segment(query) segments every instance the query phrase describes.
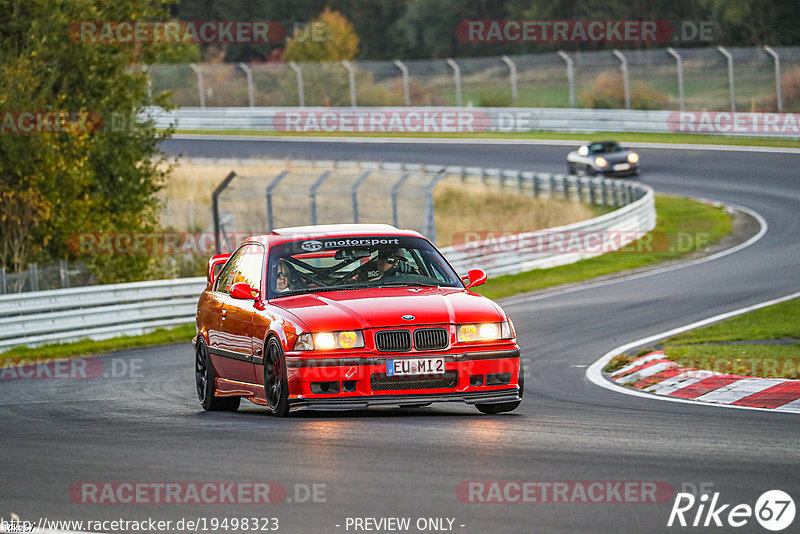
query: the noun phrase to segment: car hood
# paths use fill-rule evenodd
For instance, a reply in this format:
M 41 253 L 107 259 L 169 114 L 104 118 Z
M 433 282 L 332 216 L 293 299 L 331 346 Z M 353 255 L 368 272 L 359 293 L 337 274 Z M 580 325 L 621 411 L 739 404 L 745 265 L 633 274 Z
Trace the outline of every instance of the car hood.
M 505 319 L 505 315 L 497 304 L 482 296 L 459 288 L 375 288 L 370 289 L 335 291 L 291 296 L 273 300 L 272 304 L 289 311 L 304 323 L 313 332 L 405 326 L 411 325 L 501 321 Z M 412 315 L 415 319 L 403 320 L 403 315 Z

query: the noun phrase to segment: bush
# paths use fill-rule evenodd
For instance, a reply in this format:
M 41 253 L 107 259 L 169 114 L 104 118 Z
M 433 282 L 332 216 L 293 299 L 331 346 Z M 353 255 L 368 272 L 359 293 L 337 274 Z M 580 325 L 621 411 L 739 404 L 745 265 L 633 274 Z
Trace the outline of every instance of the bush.
M 584 107 L 596 109 L 620 109 L 625 107 L 624 82 L 621 73 L 610 73 L 606 72 L 599 75 L 590 91 L 586 91 L 581 94 L 581 99 Z M 631 108 L 640 110 L 661 109 L 666 109 L 670 98 L 666 94 L 646 85 L 639 83 L 634 83 L 631 88 Z

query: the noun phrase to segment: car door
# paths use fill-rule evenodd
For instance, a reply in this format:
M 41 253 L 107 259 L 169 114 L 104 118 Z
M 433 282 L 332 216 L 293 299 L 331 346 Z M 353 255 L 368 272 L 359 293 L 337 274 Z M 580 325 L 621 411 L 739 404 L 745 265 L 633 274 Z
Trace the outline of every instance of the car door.
M 225 283 L 227 290 L 223 299 L 220 322 L 225 333 L 221 340 L 221 348 L 226 358 L 225 362 L 226 378 L 241 382 L 256 383 L 256 375 L 253 361 L 257 350 L 261 350 L 260 343 L 256 349 L 253 333 L 253 324 L 256 300 L 248 299 L 236 299 L 230 296 L 229 291 L 232 285 L 238 283 L 246 283 L 259 292 L 263 291 L 262 284 L 264 269 L 264 258 L 265 254 L 263 245 L 255 243 L 245 245 L 239 249 L 240 255 L 236 264 Z M 260 353 L 257 358 L 260 362 Z

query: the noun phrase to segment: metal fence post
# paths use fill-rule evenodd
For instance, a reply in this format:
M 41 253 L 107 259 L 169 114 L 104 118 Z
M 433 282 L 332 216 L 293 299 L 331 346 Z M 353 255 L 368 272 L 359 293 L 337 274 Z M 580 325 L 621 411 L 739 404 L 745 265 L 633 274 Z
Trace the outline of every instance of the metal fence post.
M 726 49 L 721 46 L 718 46 L 718 51 L 726 57 L 728 65 L 729 90 L 730 96 L 730 101 L 731 111 L 735 113 L 735 96 L 734 75 L 734 71 L 733 60 L 732 56 Z
M 410 104 L 410 93 L 409 78 L 408 69 L 402 61 L 398 60 L 394 60 L 394 64 L 400 69 L 402 76 L 402 82 L 404 98 L 404 105 L 409 106 Z
M 399 227 L 398 205 L 397 200 L 397 194 L 400 188 L 409 177 L 411 173 L 405 173 L 393 186 L 391 190 L 392 209 L 393 223 L 395 227 Z
M 425 193 L 426 197 L 425 202 L 425 208 L 422 233 L 433 242 L 436 243 L 436 230 L 434 212 L 434 203 L 433 192 L 436 186 L 446 175 L 446 171 L 439 171 L 426 188 Z
M 685 107 L 684 80 L 683 75 L 683 69 L 682 58 L 678 52 L 669 46 L 666 51 L 675 58 L 676 62 L 678 84 L 679 98 L 679 109 L 684 111 Z
M 38 269 L 38 265 L 35 263 L 33 263 L 28 265 L 30 283 L 31 287 L 31 291 L 39 291 Z
M 238 63 L 238 65 L 245 73 L 247 82 L 248 90 L 248 95 L 249 107 L 254 107 L 254 88 L 252 75 L 252 71 L 249 66 L 242 62 Z
M 279 173 L 266 189 L 266 201 L 268 225 L 270 231 L 274 228 L 273 205 L 272 198 L 273 200 L 273 191 L 290 171 L 289 170 L 285 170 Z
M 68 267 L 67 263 L 65 259 L 60 259 L 59 264 L 60 284 L 61 288 L 69 288 L 69 276 Z
M 774 58 L 775 78 L 776 91 L 777 109 L 779 113 L 783 111 L 782 100 L 781 73 L 780 58 L 778 54 L 774 49 L 769 46 L 764 46 L 764 49 Z
M 558 51 L 557 54 L 566 62 L 567 68 L 567 74 L 569 90 L 569 104 L 572 109 L 576 107 L 575 93 L 574 72 L 573 60 L 570 56 L 563 51 Z
M 512 97 L 512 105 L 516 106 L 518 102 L 517 72 L 516 65 L 507 55 L 503 55 L 501 59 L 508 66 L 510 70 L 511 95 Z
M 231 171 L 215 190 L 212 194 L 212 217 L 214 229 L 216 254 L 221 253 L 220 236 L 220 222 L 218 200 L 219 196 L 229 184 L 236 175 L 236 172 Z
M 288 65 L 296 74 L 297 83 L 298 89 L 298 93 L 299 107 L 305 107 L 304 90 L 304 85 L 303 78 L 302 69 L 295 61 L 289 61 Z
M 631 102 L 630 91 L 629 78 L 628 65 L 626 57 L 618 50 L 613 50 L 613 54 L 619 59 L 621 63 L 620 67 L 623 75 L 623 81 L 625 104 L 625 109 L 631 109 Z
M 200 105 L 202 109 L 206 107 L 205 93 L 204 86 L 204 82 L 202 70 L 199 66 L 192 62 L 189 66 L 195 73 L 197 77 L 199 98 L 200 98 Z
M 317 225 L 316 204 L 316 196 L 318 190 L 331 173 L 333 171 L 324 171 L 319 177 L 311 187 L 309 191 L 310 208 L 311 216 L 311 225 Z
M 353 212 L 353 222 L 358 224 L 359 220 L 359 213 L 357 192 L 361 185 L 367 180 L 369 176 L 372 172 L 372 170 L 364 171 L 354 184 L 351 189 Z
M 0 288 L 1 294 L 6 294 L 7 292 L 7 284 L 6 271 L 5 267 L 0 267 Z
M 147 83 L 147 89 L 146 87 L 148 101 L 152 100 L 152 82 L 149 71 L 149 67 L 146 65 L 142 65 L 141 68 L 142 71 L 146 77 Z
M 454 78 L 456 93 L 457 107 L 462 107 L 462 92 L 461 81 L 460 68 L 456 62 L 451 58 L 447 58 L 446 62 L 453 70 L 454 74 Z
M 355 75 L 355 70 L 351 63 L 346 60 L 341 61 L 342 66 L 346 69 L 348 73 L 350 93 L 351 107 L 357 107 L 357 91 Z

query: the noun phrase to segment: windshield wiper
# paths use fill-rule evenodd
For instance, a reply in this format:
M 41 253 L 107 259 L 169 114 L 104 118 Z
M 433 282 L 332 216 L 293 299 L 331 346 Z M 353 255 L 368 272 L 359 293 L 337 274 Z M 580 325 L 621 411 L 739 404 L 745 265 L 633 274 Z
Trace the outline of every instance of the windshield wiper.
M 440 287 L 438 284 L 425 282 L 385 282 L 373 287 L 426 287 L 435 288 Z

